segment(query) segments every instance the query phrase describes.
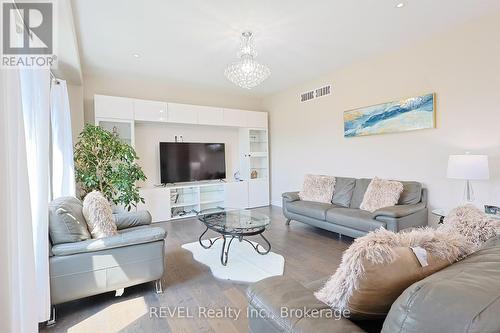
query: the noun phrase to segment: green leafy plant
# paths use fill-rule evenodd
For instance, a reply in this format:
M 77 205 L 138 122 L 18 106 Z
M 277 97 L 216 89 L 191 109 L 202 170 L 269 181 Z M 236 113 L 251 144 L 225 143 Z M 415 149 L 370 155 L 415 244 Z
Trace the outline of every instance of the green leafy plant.
M 140 166 L 136 162 L 138 157 L 133 147 L 123 142 L 114 134 L 98 126 L 87 124 L 79 135 L 79 139 L 75 146 L 74 154 L 75 170 L 75 174 L 76 180 L 80 188 L 82 198 L 88 193 L 94 190 L 100 191 L 110 201 L 117 205 L 123 205 L 129 210 L 140 202 L 144 203 L 144 199 L 140 197 L 138 188 L 135 183 L 140 180 L 145 181 L 146 177 Z

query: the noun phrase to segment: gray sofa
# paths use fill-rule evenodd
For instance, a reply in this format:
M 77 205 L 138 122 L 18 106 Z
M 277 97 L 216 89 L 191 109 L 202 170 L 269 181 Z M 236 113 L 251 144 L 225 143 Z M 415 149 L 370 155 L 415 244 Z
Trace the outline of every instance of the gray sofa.
M 55 324 L 55 305 L 96 294 L 117 290 L 119 294 L 123 288 L 151 281 L 156 281 L 156 292 L 162 292 L 161 278 L 164 272 L 164 249 L 166 234 L 165 229 L 150 226 L 152 216 L 146 211 L 114 214 L 115 220 L 118 230 L 118 235 L 99 239 L 92 239 L 88 232 L 85 220 L 82 213 L 82 202 L 74 197 L 62 197 L 51 202 L 49 206 L 49 233 L 51 245 L 49 262 L 51 302 L 53 306 L 51 319 L 48 324 Z
M 329 310 L 328 306 L 315 298 L 313 292 L 319 289 L 327 278 L 308 284 L 302 284 L 289 278 L 277 277 L 269 278 L 256 283 L 248 288 L 247 295 L 249 306 L 249 331 L 255 333 L 291 332 L 312 333 L 374 332 L 393 333 L 410 333 L 433 332 L 448 333 L 471 332 L 500 332 L 500 238 L 500 236 L 489 241 L 476 253 L 408 287 L 393 304 L 385 319 L 372 321 L 354 321 L 338 316 L 329 317 L 325 315 L 315 317 L 311 314 Z M 291 310 L 298 309 L 298 313 Z
M 402 181 L 404 189 L 396 206 L 383 208 L 372 213 L 359 209 L 365 193 L 371 179 L 360 179 L 341 177 L 336 177 L 335 189 L 331 203 L 323 203 L 299 200 L 299 192 L 288 192 L 283 194 L 283 213 L 287 219 L 287 225 L 292 220 L 301 222 L 344 235 L 356 238 L 381 227 L 396 232 L 406 228 L 422 226 L 427 225 L 428 218 L 427 201 L 427 192 L 421 183 L 412 181 Z

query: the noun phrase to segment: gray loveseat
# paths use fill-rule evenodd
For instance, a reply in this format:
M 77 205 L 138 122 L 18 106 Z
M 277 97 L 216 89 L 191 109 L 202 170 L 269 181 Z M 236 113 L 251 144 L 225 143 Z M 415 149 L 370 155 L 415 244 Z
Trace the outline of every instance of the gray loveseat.
M 317 333 L 371 332 L 394 333 L 411 333 L 434 332 L 446 333 L 473 332 L 489 333 L 500 332 L 500 237 L 498 237 L 487 242 L 479 251 L 460 261 L 408 287 L 393 304 L 385 320 L 376 320 L 354 321 L 335 315 L 328 316 L 329 311 L 318 316 L 319 310 L 328 311 L 329 307 L 315 298 L 313 294 L 324 284 L 327 278 L 307 284 L 302 284 L 292 279 L 281 277 L 268 278 L 254 284 L 248 288 L 247 295 L 249 306 L 249 331 L 253 333 L 265 332 L 270 333 L 284 332 Z
M 405 228 L 423 226 L 427 225 L 428 218 L 427 201 L 427 191 L 419 182 L 409 181 L 402 181 L 404 189 L 396 206 L 383 208 L 372 213 L 359 209 L 365 193 L 371 179 L 360 179 L 341 177 L 336 177 L 335 189 L 331 203 L 323 203 L 299 200 L 299 192 L 288 192 L 283 194 L 283 213 L 287 219 L 287 225 L 292 220 L 298 221 L 344 235 L 356 238 L 381 227 L 397 232 Z
M 49 206 L 49 233 L 51 245 L 49 261 L 51 302 L 53 306 L 51 318 L 48 324 L 55 324 L 55 309 L 54 305 L 97 294 L 116 290 L 120 292 L 123 288 L 151 281 L 156 281 L 156 292 L 162 292 L 161 278 L 164 272 L 164 248 L 166 233 L 164 229 L 151 226 L 151 215 L 146 211 L 114 214 L 115 220 L 118 230 L 118 235 L 99 239 L 91 239 L 82 211 L 82 202 L 74 197 L 62 197 L 51 202 Z

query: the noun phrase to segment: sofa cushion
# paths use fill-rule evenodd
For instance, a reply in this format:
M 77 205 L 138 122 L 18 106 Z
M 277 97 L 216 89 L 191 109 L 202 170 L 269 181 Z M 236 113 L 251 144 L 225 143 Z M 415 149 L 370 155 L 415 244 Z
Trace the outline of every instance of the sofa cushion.
M 371 181 L 371 179 L 361 178 L 360 179 L 356 179 L 355 186 L 352 196 L 349 208 L 359 208 L 363 200 L 364 196 L 365 193 Z
M 152 217 L 148 210 L 140 210 L 138 211 L 125 212 L 117 213 L 113 214 L 114 220 L 118 230 L 139 226 L 143 225 L 147 225 L 151 224 Z
M 405 205 L 416 204 L 420 202 L 421 202 L 422 190 L 422 184 L 418 182 L 412 181 L 400 181 L 403 185 L 403 191 L 400 196 L 398 203 L 398 205 Z
M 61 197 L 49 203 L 49 229 L 50 239 L 53 244 L 67 243 L 83 241 L 91 238 L 85 219 L 82 212 L 82 205 L 81 201 L 73 197 Z
M 270 322 L 272 326 L 264 331 L 261 329 L 257 332 L 299 332 L 303 333 L 324 332 L 340 333 L 343 332 L 364 332 L 364 330 L 351 321 L 341 317 L 335 317 L 335 313 L 324 303 L 315 298 L 312 291 L 306 288 L 301 284 L 294 280 L 281 277 L 272 277 L 260 281 L 251 285 L 247 290 L 247 299 L 251 310 L 254 309 L 257 311 L 250 311 L 250 321 L 257 320 L 266 320 Z M 317 317 L 310 317 L 315 313 Z
M 335 206 L 329 203 L 322 203 L 310 201 L 305 201 L 299 200 L 301 201 L 294 201 L 287 204 L 287 210 L 293 213 L 310 217 L 321 220 L 325 220 L 326 216 L 326 212 L 330 209 Z
M 400 332 L 414 333 L 423 332 L 500 332 L 500 279 L 498 278 L 500 270 L 500 235 L 489 241 L 478 251 L 458 262 L 414 284 L 405 290 L 393 304 L 385 321 L 382 332 L 385 333 Z
M 330 208 L 326 213 L 326 221 L 347 227 L 367 232 L 375 230 L 381 227 L 385 227 L 387 223 L 379 221 L 373 219 L 371 213 L 363 210 L 350 208 Z
M 356 180 L 355 178 L 336 177 L 336 181 L 333 196 L 331 202 L 336 205 L 343 207 L 349 207 L 355 186 Z
M 52 251 L 55 256 L 59 256 L 70 255 L 78 253 L 94 252 L 114 248 L 152 242 L 165 239 L 166 235 L 165 230 L 159 227 L 142 226 L 141 226 L 120 230 L 117 235 L 98 239 L 90 239 L 85 241 L 73 243 L 59 244 L 52 247 Z
M 350 309 L 351 319 L 383 318 L 389 311 L 392 304 L 405 289 L 415 282 L 447 266 L 469 252 L 469 247 L 463 236 L 456 233 L 449 233 L 428 228 L 414 230 L 410 232 L 396 233 L 380 229 L 356 240 L 343 254 L 341 263 L 336 272 L 320 291 L 315 294 L 319 299 L 337 309 Z

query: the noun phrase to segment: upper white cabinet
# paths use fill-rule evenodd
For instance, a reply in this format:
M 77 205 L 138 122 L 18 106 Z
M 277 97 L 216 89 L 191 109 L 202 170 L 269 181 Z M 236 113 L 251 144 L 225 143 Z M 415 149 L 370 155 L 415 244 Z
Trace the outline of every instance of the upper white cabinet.
M 94 95 L 94 104 L 95 118 L 106 119 L 115 119 L 135 121 L 154 122 L 163 122 L 236 127 L 241 128 L 268 129 L 268 116 L 267 112 L 261 112 L 236 109 L 230 109 L 215 107 L 164 102 L 121 97 L 100 95 Z
M 168 122 L 181 123 L 194 124 L 198 124 L 198 108 L 204 108 L 200 106 L 172 103 L 168 103 Z
M 118 97 L 113 96 L 95 95 L 94 98 L 94 110 L 96 118 L 106 118 L 121 119 L 134 120 L 134 100 L 130 98 Z
M 267 112 L 247 112 L 247 127 L 254 128 L 267 128 L 268 126 L 268 120 L 267 116 L 268 116 Z
M 262 112 L 250 111 L 235 109 L 223 109 L 223 125 L 228 126 L 240 127 L 259 128 L 267 128 L 267 112 Z
M 247 115 L 248 111 L 235 109 L 223 109 L 223 125 L 228 126 L 243 127 L 247 127 Z
M 198 112 L 198 124 L 203 125 L 216 125 L 220 126 L 222 124 L 223 118 L 223 112 L 222 108 L 211 107 L 203 106 L 196 106 L 196 108 Z
M 163 122 L 167 122 L 167 103 L 165 102 L 153 101 L 137 99 L 133 99 L 134 111 L 134 119 L 137 121 L 144 121 Z

